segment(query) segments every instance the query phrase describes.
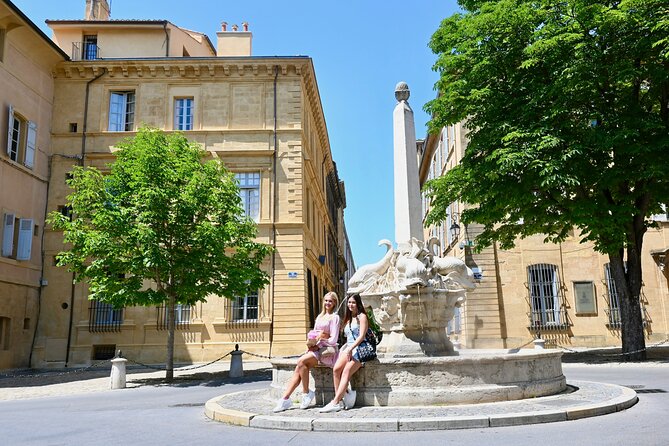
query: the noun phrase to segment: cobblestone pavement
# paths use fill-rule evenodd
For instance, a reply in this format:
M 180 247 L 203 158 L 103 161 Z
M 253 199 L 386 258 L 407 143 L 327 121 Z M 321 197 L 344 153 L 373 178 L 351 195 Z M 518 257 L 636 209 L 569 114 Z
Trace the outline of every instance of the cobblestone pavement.
M 110 390 L 110 378 L 111 364 L 101 367 L 86 369 L 36 369 L 3 371 L 0 375 L 0 400 L 13 400 L 83 394 Z M 197 369 L 183 370 L 175 368 L 173 385 L 186 381 L 223 381 L 228 379 L 229 362 L 222 362 L 208 365 Z M 164 377 L 166 372 L 142 368 L 127 368 L 127 388 L 136 388 L 149 385 L 160 385 L 165 384 Z M 262 361 L 244 361 L 244 367 L 245 375 L 252 375 L 265 374 L 269 380 L 271 373 L 271 363 Z M 182 368 L 189 368 L 193 366 L 186 366 Z

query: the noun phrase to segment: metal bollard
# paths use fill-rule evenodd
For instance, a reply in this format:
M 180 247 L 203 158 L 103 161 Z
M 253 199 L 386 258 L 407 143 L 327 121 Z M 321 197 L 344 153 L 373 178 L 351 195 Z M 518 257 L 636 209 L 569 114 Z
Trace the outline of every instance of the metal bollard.
M 231 352 L 231 360 L 230 364 L 229 377 L 233 378 L 242 377 L 244 376 L 242 356 L 244 352 L 239 350 L 239 346 L 237 343 L 235 346 L 235 350 Z
M 116 358 L 111 360 L 112 365 L 111 370 L 110 383 L 110 387 L 112 390 L 117 389 L 121 389 L 126 388 L 126 366 L 127 360 L 123 358 Z
M 536 338 L 533 342 L 534 344 L 534 348 L 537 349 L 545 349 L 545 340 L 540 338 Z

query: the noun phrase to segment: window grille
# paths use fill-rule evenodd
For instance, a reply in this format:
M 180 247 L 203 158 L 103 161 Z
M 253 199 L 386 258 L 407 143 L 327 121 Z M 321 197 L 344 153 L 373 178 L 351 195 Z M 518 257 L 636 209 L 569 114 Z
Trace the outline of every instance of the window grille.
M 610 263 L 606 263 L 604 266 L 605 272 L 605 278 L 607 290 L 607 299 L 608 309 L 604 309 L 608 319 L 607 326 L 612 329 L 620 329 L 622 324 L 620 301 L 619 294 L 614 280 L 612 275 Z M 642 321 L 644 327 L 648 324 L 649 318 L 642 299 L 640 297 L 639 302 L 641 311 Z M 624 266 L 626 271 L 627 269 L 626 261 Z
M 83 56 L 83 60 L 94 60 L 98 58 L 99 49 L 97 45 L 97 35 L 84 35 L 83 49 L 84 47 Z
M 94 300 L 91 300 L 89 306 L 89 332 L 119 332 L 123 321 L 123 308 L 114 308 L 111 304 Z
M 232 303 L 232 321 L 238 321 L 257 320 L 259 307 L 258 302 L 258 292 L 256 291 L 244 296 L 237 297 Z
M 551 264 L 537 264 L 528 266 L 528 284 L 530 304 L 529 322 L 531 330 L 558 330 L 567 328 L 569 324 L 567 318 L 566 311 L 564 307 L 560 284 L 556 266 Z
M 98 360 L 103 360 L 114 359 L 116 352 L 116 345 L 113 344 L 109 345 L 93 345 L 92 355 L 92 359 L 97 361 Z
M 192 312 L 192 306 L 183 304 L 177 304 L 175 307 L 175 329 L 186 330 L 190 328 L 190 323 Z M 157 308 L 157 330 L 168 330 L 168 305 L 162 305 Z

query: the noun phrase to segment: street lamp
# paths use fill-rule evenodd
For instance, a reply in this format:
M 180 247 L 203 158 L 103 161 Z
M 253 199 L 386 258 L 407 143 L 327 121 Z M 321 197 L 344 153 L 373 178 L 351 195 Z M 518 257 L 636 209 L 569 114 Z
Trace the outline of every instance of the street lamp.
M 453 222 L 449 229 L 451 233 L 452 239 L 456 240 L 459 238 L 460 232 L 460 226 L 457 222 L 457 221 L 454 216 L 453 221 Z

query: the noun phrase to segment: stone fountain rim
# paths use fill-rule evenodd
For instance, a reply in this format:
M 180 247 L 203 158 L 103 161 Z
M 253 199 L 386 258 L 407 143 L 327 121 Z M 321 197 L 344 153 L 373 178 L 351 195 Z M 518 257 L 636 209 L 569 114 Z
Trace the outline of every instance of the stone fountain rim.
M 387 357 L 381 356 L 367 365 L 371 366 L 388 364 L 386 365 L 403 364 L 407 365 L 416 364 L 432 364 L 436 365 L 454 363 L 467 363 L 478 364 L 503 361 L 509 362 L 521 360 L 525 361 L 533 359 L 543 358 L 556 356 L 561 357 L 563 353 L 562 350 L 553 349 L 537 350 L 521 350 L 517 352 L 512 352 L 506 350 L 474 350 L 460 351 L 459 355 L 449 356 L 429 356 Z M 269 361 L 273 364 L 282 365 L 292 364 L 296 363 L 298 358 L 274 358 Z

